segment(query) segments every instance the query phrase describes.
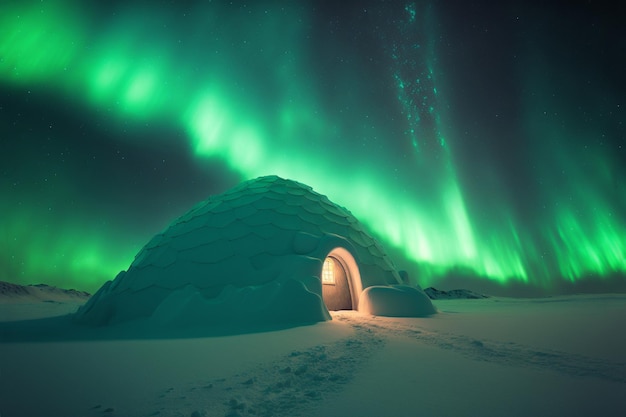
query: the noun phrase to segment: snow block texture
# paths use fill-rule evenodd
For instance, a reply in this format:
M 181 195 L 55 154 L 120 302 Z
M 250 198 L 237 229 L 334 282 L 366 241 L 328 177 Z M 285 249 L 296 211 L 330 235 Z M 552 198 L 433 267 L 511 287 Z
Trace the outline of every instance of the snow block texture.
M 139 319 L 149 319 L 151 323 L 174 326 L 303 324 L 329 320 L 330 316 L 322 298 L 321 272 L 324 259 L 335 248 L 347 249 L 357 262 L 361 280 L 359 288 L 400 284 L 401 280 L 393 263 L 379 244 L 350 212 L 303 184 L 273 176 L 266 176 L 245 182 L 222 194 L 210 197 L 176 220 L 162 232 L 153 237 L 137 255 L 128 270 L 122 272 L 112 281 L 107 282 L 75 315 L 75 321 L 93 325 L 107 325 Z

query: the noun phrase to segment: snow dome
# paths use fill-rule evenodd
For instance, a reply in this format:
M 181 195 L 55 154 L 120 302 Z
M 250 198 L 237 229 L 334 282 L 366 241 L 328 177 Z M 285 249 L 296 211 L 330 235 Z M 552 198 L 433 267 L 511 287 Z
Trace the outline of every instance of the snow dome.
M 393 263 L 376 240 L 368 234 L 361 223 L 347 210 L 303 184 L 273 176 L 266 176 L 245 182 L 222 194 L 210 197 L 176 220 L 161 233 L 157 234 L 137 255 L 128 270 L 119 273 L 115 280 L 106 282 L 75 315 L 76 321 L 96 325 L 106 325 L 140 319 L 146 319 L 160 326 L 278 325 L 310 323 L 331 319 L 329 310 L 352 309 L 378 315 L 401 316 L 425 316 L 435 312 L 430 300 L 419 288 L 404 285 Z

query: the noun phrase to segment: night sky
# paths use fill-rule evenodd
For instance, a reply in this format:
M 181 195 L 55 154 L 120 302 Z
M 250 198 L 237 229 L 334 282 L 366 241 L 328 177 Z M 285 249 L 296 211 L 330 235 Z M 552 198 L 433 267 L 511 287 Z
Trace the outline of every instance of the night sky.
M 383 244 L 397 264 L 423 286 L 442 285 L 480 289 L 510 289 L 509 293 L 576 291 L 623 291 L 626 287 L 626 31 L 617 2 L 591 6 L 583 2 L 551 2 L 324 1 L 174 2 L 152 1 L 19 1 L 0 3 L 0 280 L 26 284 L 39 282 L 92 291 L 124 269 L 147 241 L 195 204 L 246 179 L 272 174 L 303 182 L 353 212 Z

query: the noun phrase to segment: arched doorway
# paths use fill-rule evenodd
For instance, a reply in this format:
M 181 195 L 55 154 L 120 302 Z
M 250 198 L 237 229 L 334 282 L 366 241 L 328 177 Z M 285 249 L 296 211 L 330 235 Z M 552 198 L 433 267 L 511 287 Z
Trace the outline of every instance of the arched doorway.
M 322 291 L 323 299 L 329 311 L 346 310 L 350 310 L 355 309 L 358 304 L 358 296 L 361 287 L 360 278 L 357 265 L 352 256 L 348 251 L 342 248 L 335 248 L 325 258 L 320 277 L 322 282 Z

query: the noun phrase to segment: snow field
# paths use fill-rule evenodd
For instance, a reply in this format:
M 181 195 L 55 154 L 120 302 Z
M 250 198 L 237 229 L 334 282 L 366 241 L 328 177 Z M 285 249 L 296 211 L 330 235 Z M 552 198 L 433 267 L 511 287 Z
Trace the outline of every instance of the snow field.
M 76 338 L 23 342 L 9 341 L 0 322 L 0 412 L 4 416 L 243 416 L 398 416 L 590 416 L 623 416 L 625 411 L 626 371 L 626 338 L 620 329 L 626 318 L 626 295 L 556 297 L 552 299 L 510 299 L 450 300 L 434 302 L 441 313 L 429 318 L 392 318 L 367 315 L 352 311 L 334 312 L 332 321 L 278 331 L 227 336 L 169 339 L 131 339 L 127 333 L 120 339 Z

